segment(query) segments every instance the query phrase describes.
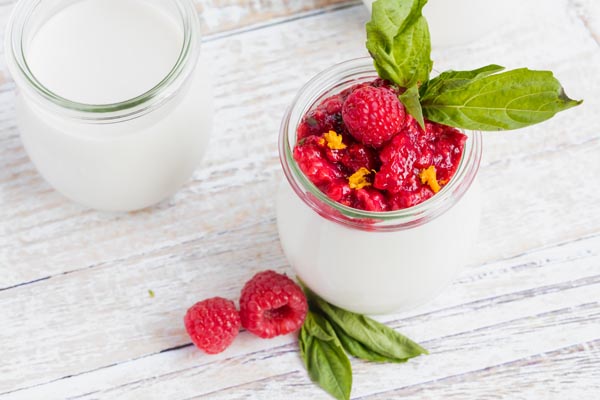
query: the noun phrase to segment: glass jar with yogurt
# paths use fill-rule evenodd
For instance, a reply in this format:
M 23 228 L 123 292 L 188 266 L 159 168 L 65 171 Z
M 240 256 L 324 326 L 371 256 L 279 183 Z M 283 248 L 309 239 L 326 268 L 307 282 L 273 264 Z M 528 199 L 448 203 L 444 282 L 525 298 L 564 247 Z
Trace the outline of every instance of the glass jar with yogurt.
M 296 130 L 304 115 L 323 99 L 359 83 L 370 82 L 377 78 L 371 58 L 361 58 L 338 64 L 320 73 L 302 88 L 287 111 L 281 126 L 279 142 L 280 159 L 287 179 L 280 187 L 277 197 L 277 224 L 284 253 L 301 280 L 316 293 L 333 304 L 355 312 L 373 314 L 385 313 L 411 309 L 431 299 L 450 283 L 467 261 L 478 230 L 480 211 L 480 195 L 476 179 L 482 152 L 481 132 L 464 132 L 468 137 L 458 169 L 453 177 L 441 191 L 425 202 L 409 208 L 391 212 L 369 212 L 348 207 L 332 200 L 319 190 L 301 171 L 293 156 L 293 147 L 296 142 Z
M 196 10 L 191 0 L 20 0 L 13 11 L 5 37 L 7 63 L 17 87 L 16 118 L 25 149 L 42 176 L 62 194 L 89 207 L 105 210 L 126 211 L 144 208 L 169 197 L 190 178 L 205 152 L 212 125 L 212 96 L 205 62 L 198 62 L 200 51 L 200 33 Z

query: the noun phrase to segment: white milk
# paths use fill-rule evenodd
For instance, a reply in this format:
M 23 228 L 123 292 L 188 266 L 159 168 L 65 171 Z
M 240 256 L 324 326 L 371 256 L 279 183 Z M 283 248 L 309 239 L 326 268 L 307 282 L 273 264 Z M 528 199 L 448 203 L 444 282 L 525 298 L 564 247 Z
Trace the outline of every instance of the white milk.
M 27 49 L 27 58 L 32 72 L 42 84 L 55 93 L 72 101 L 90 104 L 105 104 L 121 102 L 143 94 L 159 83 L 175 65 L 183 43 L 183 32 L 169 16 L 157 8 L 142 0 L 83 0 L 67 7 L 45 22 L 31 40 Z
M 170 196 L 189 179 L 205 152 L 212 124 L 212 99 L 206 65 L 202 60 L 197 64 L 200 42 L 198 21 L 193 3 L 189 0 L 69 0 L 39 3 L 32 0 L 21 0 L 16 7 L 8 27 L 6 42 L 8 65 L 19 89 L 16 104 L 17 121 L 26 150 L 39 171 L 51 185 L 66 196 L 89 207 L 105 210 L 127 211 L 147 207 Z M 45 88 L 61 98 L 48 99 L 43 90 L 31 83 L 25 64 L 29 66 L 30 72 Z M 118 110 L 110 113 L 97 108 L 123 102 L 128 106 L 117 105 Z M 19 52 L 21 44 L 25 50 L 22 58 Z M 35 18 L 25 18 L 30 12 Z M 21 37 L 24 26 L 27 34 Z

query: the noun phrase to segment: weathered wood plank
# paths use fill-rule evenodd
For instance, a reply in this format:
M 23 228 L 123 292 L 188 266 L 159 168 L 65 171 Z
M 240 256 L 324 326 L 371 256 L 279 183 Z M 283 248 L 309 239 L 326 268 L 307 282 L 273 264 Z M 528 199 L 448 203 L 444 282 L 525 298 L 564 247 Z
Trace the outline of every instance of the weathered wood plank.
M 228 31 L 237 30 L 253 26 L 279 23 L 291 18 L 332 9 L 360 4 L 360 0 L 281 0 L 277 1 L 263 0 L 193 0 L 199 15 L 203 34 L 208 35 L 223 33 Z M 0 4 L 0 15 L 8 15 L 13 5 L 18 0 L 8 0 Z
M 365 54 L 363 26 L 368 14 L 360 6 L 212 40 L 203 48 L 216 82 L 217 121 L 209 155 L 193 180 L 172 199 L 152 209 L 130 214 L 100 214 L 70 203 L 51 190 L 36 173 L 22 149 L 14 124 L 12 83 L 7 75 L 0 75 L 0 229 L 0 346 L 4 352 L 0 366 L 0 394 L 26 387 L 0 399 L 123 398 L 181 398 L 205 395 L 211 398 L 268 398 L 290 392 L 300 398 L 322 395 L 309 382 L 298 361 L 292 336 L 264 342 L 244 333 L 228 352 L 210 359 L 191 348 L 158 353 L 163 350 L 188 343 L 180 321 L 186 307 L 201 298 L 216 295 L 237 298 L 241 284 L 255 272 L 269 267 L 290 272 L 280 250 L 274 223 L 273 193 L 281 177 L 275 145 L 280 117 L 301 84 L 313 74 L 335 62 Z M 527 66 L 554 70 L 573 96 L 586 99 L 585 105 L 542 125 L 517 133 L 485 135 L 486 152 L 480 176 L 485 195 L 482 233 L 470 267 L 450 289 L 432 303 L 410 313 L 385 317 L 393 326 L 427 344 L 435 354 L 404 366 L 382 367 L 359 363 L 356 369 L 358 395 L 441 397 L 445 391 L 456 398 L 472 389 L 479 399 L 494 395 L 492 383 L 506 378 L 512 398 L 523 398 L 546 385 L 555 394 L 566 394 L 561 385 L 572 382 L 582 400 L 600 389 L 597 378 L 598 302 L 600 192 L 594 189 L 600 177 L 600 121 L 596 115 L 600 105 L 600 50 L 581 14 L 595 19 L 597 2 L 557 0 L 524 25 L 517 19 L 500 31 L 467 47 L 435 52 L 436 68 L 470 68 L 505 59 L 508 67 Z M 271 6 L 289 16 L 305 11 L 297 0 Z M 225 7 L 215 12 L 223 26 L 236 19 L 226 8 L 234 2 L 212 1 Z M 560 380 L 568 365 L 582 366 L 583 373 Z M 510 259 L 533 248 L 561 242 L 569 243 Z M 239 22 L 262 25 L 266 22 L 245 16 Z M 9 6 L 1 5 L 0 24 L 4 24 Z M 581 343 L 589 343 L 593 351 L 578 350 Z M 532 371 L 519 380 L 518 370 Z M 254 8 L 262 13 L 271 2 Z M 147 289 L 153 289 L 157 297 L 149 299 Z M 565 354 L 573 350 L 573 364 Z M 305 3 L 324 6 L 316 0 Z
M 174 253 L 197 247 L 198 241 L 216 237 L 239 226 L 241 221 L 252 224 L 272 217 L 272 198 L 263 194 L 273 192 L 280 175 L 276 149 L 276 139 L 280 117 L 299 86 L 313 74 L 334 62 L 364 54 L 361 44 L 364 37 L 362 25 L 366 17 L 365 9 L 356 8 L 269 29 L 223 39 L 205 46 L 205 55 L 214 62 L 212 68 L 216 82 L 217 121 L 209 155 L 193 181 L 172 199 L 158 207 L 131 215 L 99 214 L 70 203 L 51 190 L 37 174 L 24 153 L 14 129 L 3 131 L 4 146 L 0 150 L 0 200 L 7 206 L 0 210 L 0 261 L 11 268 L 0 277 L 0 289 L 61 273 L 168 250 Z M 519 65 L 530 62 L 557 70 L 561 78 L 573 92 L 572 96 L 586 98 L 586 105 L 545 124 L 514 134 L 486 134 L 486 155 L 484 168 L 499 162 L 508 163 L 515 158 L 564 152 L 568 155 L 571 149 L 585 147 L 598 136 L 600 122 L 594 117 L 600 101 L 594 94 L 600 84 L 600 76 L 594 73 L 594 62 L 600 63 L 600 56 L 587 31 L 577 24 L 566 36 L 562 30 L 549 32 L 549 41 L 561 46 L 559 56 L 545 48 L 535 51 L 522 44 L 509 53 L 510 44 L 491 37 L 492 44 L 477 44 L 477 51 L 457 50 L 457 68 L 476 65 L 474 59 L 491 61 L 499 46 Z M 584 176 L 575 176 L 563 181 L 552 181 L 555 195 L 542 198 L 560 209 L 560 217 L 565 223 L 588 224 L 583 233 L 593 232 L 598 223 L 581 218 L 581 209 L 598 203 L 592 192 L 568 209 L 563 206 L 580 191 L 584 191 L 585 178 L 596 179 L 594 159 L 586 159 Z M 536 245 L 567 240 L 578 232 L 539 229 L 541 238 L 532 226 L 524 239 L 514 235 L 502 235 L 505 245 L 484 247 L 475 260 L 482 261 L 520 252 L 527 248 L 528 238 L 536 239 Z M 492 197 L 496 201 L 518 192 L 523 170 L 512 175 L 494 173 L 487 183 L 501 193 Z M 511 231 L 503 216 L 494 216 L 494 227 Z M 12 93 L 0 94 L 0 103 L 9 110 L 12 106 Z M 449 53 L 439 53 L 440 65 L 452 65 Z M 530 197 L 530 210 L 523 213 L 544 213 Z M 559 8 L 549 21 L 540 20 L 540 25 L 564 18 Z M 485 211 L 494 215 L 508 213 L 506 206 Z M 299 57 L 314 60 L 308 65 L 287 61 Z M 545 171 L 552 176 L 552 169 L 561 169 L 565 159 L 556 159 L 560 162 Z M 569 60 L 588 59 L 591 63 L 575 64 Z M 239 196 L 248 199 L 247 203 L 235 202 Z M 535 176 L 529 175 L 529 182 L 535 186 Z M 253 74 L 247 76 L 247 66 L 252 66 Z M 569 44 L 573 42 L 582 43 L 576 48 Z M 87 235 L 79 234 L 84 226 Z M 556 218 L 555 213 L 542 216 Z
M 571 0 L 571 8 L 589 31 L 592 37 L 600 48 L 600 4 L 598 1 L 590 0 Z
M 282 0 L 278 1 L 258 0 L 194 0 L 200 17 L 203 33 L 211 35 L 239 29 L 247 27 L 281 22 L 298 15 L 346 6 L 359 4 L 359 0 Z
M 354 399 L 423 399 L 516 399 L 520 400 L 541 399 L 555 400 L 595 398 L 598 388 L 598 377 L 597 361 L 600 354 L 600 341 L 596 341 L 561 348 L 545 353 L 534 355 L 518 360 L 493 365 L 440 379 L 435 379 L 419 384 L 407 384 L 414 372 L 399 371 L 393 379 L 401 389 L 371 395 L 359 393 Z M 205 396 L 201 395 L 186 399 L 199 399 L 208 397 L 212 399 L 256 399 L 271 398 L 272 394 L 280 392 L 282 387 L 290 388 L 287 392 L 289 399 L 301 399 L 311 396 L 317 398 L 323 394 L 311 387 L 303 371 L 293 371 L 263 380 L 232 388 Z M 354 381 L 356 389 L 360 383 L 372 384 L 386 384 L 386 378 L 370 374 Z M 457 360 L 448 360 L 448 370 L 455 370 Z M 360 372 L 355 370 L 355 377 Z M 418 371 L 425 373 L 430 371 Z
M 157 288 L 155 299 L 149 299 L 144 291 L 148 282 L 133 282 L 139 275 L 119 267 L 120 281 L 128 283 L 128 290 L 139 295 L 137 304 L 131 304 L 131 296 L 119 290 L 111 290 L 98 311 L 98 299 L 81 300 L 77 310 L 57 311 L 55 306 L 45 310 L 48 316 L 34 315 L 40 327 L 28 322 L 36 333 L 53 320 L 64 321 L 62 326 L 33 339 L 52 348 L 44 356 L 39 349 L 35 360 L 30 360 L 31 354 L 9 348 L 4 360 L 14 360 L 1 374 L 13 388 L 24 382 L 40 383 L 39 374 L 59 380 L 50 384 L 12 393 L 1 400 L 30 399 L 48 392 L 47 400 L 79 396 L 90 392 L 86 398 L 103 399 L 152 397 L 152 393 L 160 393 L 160 398 L 175 399 L 216 392 L 231 386 L 263 384 L 256 381 L 302 369 L 291 336 L 262 341 L 244 332 L 226 353 L 209 357 L 190 347 L 164 353 L 158 351 L 187 343 L 181 324 L 182 304 L 191 304 L 196 297 L 208 296 L 204 281 L 224 286 L 233 279 L 216 269 L 204 273 L 202 279 L 186 282 L 189 273 L 163 264 L 161 281 L 173 281 L 179 292 L 169 293 Z M 600 338 L 597 323 L 600 316 L 600 235 L 534 252 L 509 260 L 468 269 L 452 287 L 431 303 L 414 311 L 383 318 L 393 327 L 422 342 L 432 351 L 432 355 L 418 362 L 417 366 L 390 367 L 389 371 L 365 363 L 355 368 L 365 392 L 398 388 L 395 376 L 412 376 L 406 384 L 418 384 L 500 363 L 498 357 L 507 362 Z M 57 290 L 68 298 L 82 298 L 81 293 L 90 291 L 76 288 L 74 281 L 66 278 Z M 34 310 L 53 299 L 40 298 L 39 291 L 26 286 L 11 292 L 26 291 Z M 99 284 L 114 280 L 91 269 L 87 281 Z M 90 308 L 96 308 L 96 322 L 85 319 L 79 322 L 76 318 Z M 57 360 L 51 351 L 61 348 L 79 349 L 75 354 L 65 353 Z M 126 354 L 132 359 L 109 367 L 110 360 L 116 361 L 119 354 Z M 298 398 L 305 396 L 313 389 L 301 374 L 304 384 Z M 236 298 L 239 288 L 233 287 L 217 294 Z M 64 379 L 59 378 L 87 368 L 97 371 Z M 232 269 L 239 252 L 222 265 L 228 271 Z M 17 365 L 31 365 L 38 374 L 18 370 Z M 18 323 L 19 310 L 15 310 L 7 326 Z M 387 381 L 371 385 L 367 382 L 378 376 Z M 107 336 L 105 340 L 93 342 L 98 334 Z M 9 328 L 3 335 L 12 336 L 13 329 Z M 447 369 L 448 364 L 460 369 Z M 146 353 L 138 353 L 145 346 Z M 85 344 L 96 343 L 94 347 Z
M 402 365 L 383 365 L 353 361 L 355 389 L 352 394 L 358 398 L 384 392 L 381 398 L 395 398 L 391 391 L 401 387 L 401 393 L 407 393 L 419 386 L 427 387 L 430 383 L 440 380 L 462 377 L 468 381 L 474 372 L 481 372 L 488 368 L 500 368 L 506 364 L 522 364 L 535 360 L 551 360 L 550 356 L 543 354 L 567 347 L 575 347 L 579 344 L 599 340 L 595 328 L 600 321 L 600 303 L 528 316 L 523 319 L 514 319 L 502 324 L 496 324 L 425 342 L 432 354 Z M 237 399 L 267 398 L 277 393 L 286 393 L 286 398 L 301 399 L 322 395 L 319 389 L 310 382 L 301 365 L 295 345 L 288 345 L 237 359 L 190 369 L 160 377 L 154 377 L 122 386 L 115 387 L 108 391 L 86 395 L 81 399 L 112 399 L 149 397 L 183 399 L 207 396 L 212 398 Z M 568 378 L 591 395 L 599 387 L 584 376 Z M 595 355 L 583 352 L 579 356 L 582 364 L 594 365 Z M 566 382 L 560 380 L 550 385 L 549 390 L 556 390 Z M 588 291 L 598 290 L 598 285 Z M 424 329 L 416 322 L 417 329 Z M 520 304 L 514 304 L 514 311 Z M 513 391 L 518 392 L 519 387 L 515 387 Z M 244 384 L 244 380 L 252 380 Z
M 574 345 L 508 363 L 488 367 L 461 375 L 453 376 L 440 380 L 366 397 L 373 400 L 378 399 L 401 398 L 412 396 L 430 399 L 500 398 L 521 399 L 582 399 L 593 398 L 597 394 L 600 371 L 598 364 L 600 357 L 600 339 L 591 342 Z

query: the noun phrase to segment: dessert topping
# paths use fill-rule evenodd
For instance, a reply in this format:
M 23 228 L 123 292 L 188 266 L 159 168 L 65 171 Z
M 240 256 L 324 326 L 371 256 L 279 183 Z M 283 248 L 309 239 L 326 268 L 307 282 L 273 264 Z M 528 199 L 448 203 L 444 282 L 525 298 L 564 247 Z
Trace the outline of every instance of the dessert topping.
M 323 138 L 325 142 L 321 144 L 325 144 L 326 141 L 328 147 L 333 150 L 342 150 L 346 148 L 347 147 L 343 142 L 343 137 L 341 134 L 337 134 L 335 131 L 331 130 L 324 134 Z
M 399 132 L 404 123 L 405 115 L 405 111 L 394 91 L 386 87 L 377 87 L 365 85 L 354 89 L 343 103 L 342 112 L 343 121 L 349 133 L 357 140 L 363 144 L 377 148 L 381 146 Z
M 371 186 L 372 184 L 366 177 L 371 174 L 371 171 L 364 167 L 362 167 L 348 178 L 348 182 L 351 189 L 361 189 L 368 186 Z
M 422 170 L 420 174 L 421 182 L 428 185 L 432 190 L 436 194 L 441 188 L 436 176 L 436 169 L 434 165 L 432 165 L 426 169 Z

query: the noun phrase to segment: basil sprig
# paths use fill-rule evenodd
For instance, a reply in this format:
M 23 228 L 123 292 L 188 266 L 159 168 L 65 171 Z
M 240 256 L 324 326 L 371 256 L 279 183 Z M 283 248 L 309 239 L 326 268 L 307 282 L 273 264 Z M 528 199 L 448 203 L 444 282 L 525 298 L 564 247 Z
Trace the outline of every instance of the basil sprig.
M 427 0 L 377 0 L 373 4 L 371 21 L 366 24 L 367 48 L 373 58 L 375 68 L 381 78 L 389 80 L 405 90 L 399 97 L 408 112 L 424 128 L 424 119 L 459 128 L 492 131 L 518 129 L 547 120 L 557 113 L 579 105 L 582 101 L 570 99 L 559 82 L 550 71 L 534 71 L 524 68 L 498 73 L 505 69 L 497 65 L 491 65 L 471 71 L 446 71 L 430 81 L 429 76 L 432 68 L 431 43 L 427 22 L 421 12 Z
M 341 331 L 346 335 L 363 345 L 366 350 L 379 356 L 386 358 L 386 361 L 403 362 L 411 358 L 424 354 L 428 354 L 427 350 L 403 335 L 381 323 L 363 315 L 354 313 L 332 305 L 313 295 L 314 301 L 316 305 L 338 329 L 336 331 Z
M 399 97 L 399 99 L 403 104 L 407 112 L 412 115 L 422 128 L 426 127 L 425 126 L 423 112 L 420 100 L 420 89 L 415 85 L 410 87 L 403 93 Z
M 428 80 L 432 67 L 430 37 L 427 21 L 422 14 L 422 9 L 428 0 L 379 0 L 373 4 L 371 21 L 366 24 L 367 38 L 366 46 L 374 60 L 375 67 L 380 77 L 391 81 L 405 88 L 420 84 Z
M 299 341 L 300 353 L 310 377 L 315 382 L 334 397 L 338 399 L 349 399 L 352 385 L 352 371 L 350 362 L 331 324 L 320 315 L 309 311 L 299 334 Z
M 562 86 L 550 71 L 535 71 L 523 68 L 495 74 L 498 66 L 489 66 L 473 71 L 450 71 L 442 73 L 421 88 L 420 97 L 423 114 L 430 120 L 443 124 L 466 129 L 487 131 L 508 130 L 516 129 L 532 125 L 549 119 L 559 112 L 581 104 L 581 101 L 572 100 L 566 95 Z
M 428 81 L 433 63 L 430 57 L 431 49 L 430 35 L 427 21 L 422 14 L 422 9 L 428 0 L 378 0 L 373 4 L 371 21 L 366 24 L 367 38 L 366 46 L 374 61 L 374 65 L 380 77 L 408 89 L 400 98 L 409 113 L 414 116 L 421 126 L 425 127 L 419 100 L 419 85 Z
M 428 354 L 424 348 L 396 331 L 366 316 L 345 310 L 328 303 L 308 289 L 304 287 L 309 303 L 310 310 L 302 327 L 299 334 L 299 341 L 300 353 L 311 379 L 333 396 L 340 400 L 349 399 L 352 385 L 352 372 L 347 353 L 355 357 L 368 361 L 401 363 L 422 354 Z

